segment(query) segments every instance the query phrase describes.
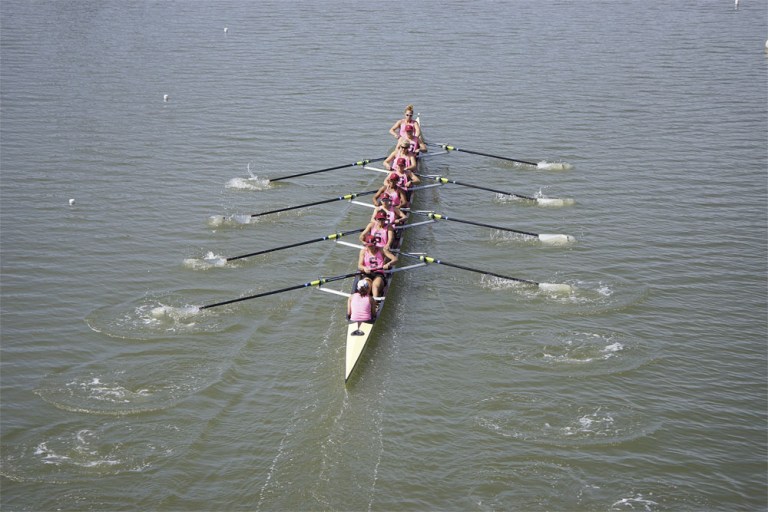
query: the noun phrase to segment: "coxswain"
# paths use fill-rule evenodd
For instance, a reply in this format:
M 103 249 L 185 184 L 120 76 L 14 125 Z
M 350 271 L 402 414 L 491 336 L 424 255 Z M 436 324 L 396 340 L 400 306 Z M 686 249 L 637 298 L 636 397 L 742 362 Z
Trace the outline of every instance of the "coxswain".
M 371 235 L 367 235 L 363 241 L 365 247 L 359 252 L 358 266 L 358 270 L 362 272 L 365 278 L 370 280 L 374 299 L 380 296 L 386 282 L 386 273 L 397 260 L 397 256 L 392 253 L 387 249 L 380 247 L 376 245 L 376 238 Z
M 413 105 L 407 105 L 404 111 L 405 117 L 396 122 L 389 131 L 397 140 L 405 136 L 405 131 L 407 126 L 412 126 L 414 131 L 415 138 L 421 138 L 421 129 L 418 121 L 414 119 L 413 113 L 414 109 Z
M 366 227 L 359 237 L 360 241 L 364 243 L 367 236 L 372 235 L 376 240 L 375 245 L 383 249 L 390 250 L 391 245 L 395 238 L 395 234 L 393 226 L 388 223 L 389 219 L 389 215 L 386 211 L 377 209 L 374 213 L 374 218 Z
M 351 335 L 359 336 L 364 334 L 360 329 L 361 322 L 372 322 L 376 315 L 376 303 L 370 292 L 370 283 L 367 279 L 361 278 L 357 283 L 356 292 L 349 296 L 347 307 L 347 316 L 349 320 L 357 322 L 357 329 Z

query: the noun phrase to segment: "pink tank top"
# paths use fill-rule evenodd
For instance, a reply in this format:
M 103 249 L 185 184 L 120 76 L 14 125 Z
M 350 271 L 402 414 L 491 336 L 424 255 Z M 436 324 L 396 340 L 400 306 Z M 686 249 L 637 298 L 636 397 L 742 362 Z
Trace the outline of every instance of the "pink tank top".
M 408 178 L 407 175 L 398 173 L 399 178 L 397 183 L 397 187 L 403 190 L 407 189 L 408 182 Z
M 367 321 L 372 319 L 372 314 L 370 300 L 369 296 L 363 296 L 358 293 L 354 293 L 351 297 L 351 311 L 350 320 L 355 321 Z
M 401 202 L 400 195 L 397 190 L 393 190 L 391 191 L 387 191 L 386 194 L 390 197 L 391 203 L 394 206 L 400 206 Z
M 367 249 L 364 255 L 364 266 L 367 272 L 381 270 L 384 265 L 384 261 L 385 259 L 384 254 L 380 251 L 374 254 Z
M 375 244 L 379 247 L 385 247 L 388 242 L 388 232 L 390 232 L 386 229 L 381 229 L 374 226 L 369 233 L 377 238 L 377 243 Z
M 415 133 L 416 126 L 415 128 L 415 123 L 411 122 L 410 123 L 406 122 L 404 122 L 400 124 L 400 129 L 399 133 L 400 137 L 406 137 L 406 127 L 409 126 L 413 126 L 414 135 L 416 132 Z

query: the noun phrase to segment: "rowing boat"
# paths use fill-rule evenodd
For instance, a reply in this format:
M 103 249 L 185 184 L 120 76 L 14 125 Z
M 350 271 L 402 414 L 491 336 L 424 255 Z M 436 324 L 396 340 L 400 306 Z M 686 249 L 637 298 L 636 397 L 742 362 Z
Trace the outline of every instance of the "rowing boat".
M 377 312 L 373 319 L 368 322 L 349 321 L 347 328 L 345 351 L 345 382 L 349 380 L 350 376 L 360 360 L 364 351 L 367 346 L 375 325 L 380 317 L 397 271 L 422 265 L 418 264 L 396 269 L 389 273 L 385 286 L 382 291 L 381 297 L 377 298 Z M 397 235 L 391 246 L 390 250 L 394 252 L 401 248 L 410 217 L 410 213 L 406 212 L 408 217 L 404 226 L 397 228 Z M 425 161 L 420 158 L 417 162 L 417 169 L 420 173 L 425 171 Z M 354 279 L 351 293 L 355 293 L 360 276 Z M 415 200 L 412 194 L 411 201 Z M 373 169 L 381 172 L 381 169 Z
M 416 259 L 420 262 L 383 271 L 390 275 L 378 300 L 375 317 L 367 322 L 348 321 L 345 344 L 345 382 L 347 382 L 359 363 L 382 313 L 392 287 L 395 273 L 433 264 L 449 267 L 519 283 L 528 287 L 534 287 L 548 294 L 570 294 L 574 289 L 568 284 L 548 283 L 508 276 L 488 270 L 473 268 L 460 264 L 447 262 L 439 258 L 420 253 L 402 252 L 405 231 L 414 227 L 446 220 L 517 233 L 537 239 L 543 243 L 553 245 L 564 245 L 573 241 L 573 237 L 566 235 L 541 234 L 455 218 L 451 215 L 440 214 L 433 211 L 406 210 L 408 215 L 406 223 L 395 228 L 399 234 L 390 250 L 399 252 L 400 257 Z M 189 315 L 210 308 L 309 287 L 316 287 L 317 290 L 343 296 L 348 299 L 356 292 L 361 272 L 356 272 L 330 277 L 323 277 L 306 283 L 195 307 Z M 541 198 L 520 195 L 462 182 L 439 176 L 426 174 L 425 159 L 447 153 L 449 149 L 440 145 L 444 151 L 425 155 L 417 161 L 417 175 L 434 183 L 411 186 L 411 192 L 451 184 L 514 196 L 541 204 Z M 216 258 L 214 264 L 218 266 L 230 261 L 332 239 L 336 244 L 362 249 L 361 245 L 340 240 L 344 235 L 362 232 L 364 229 L 354 229 L 269 249 L 228 258 Z M 253 214 L 249 218 L 319 205 L 336 201 L 348 200 L 352 204 L 375 208 L 374 204 L 355 201 L 356 197 L 376 193 L 372 191 L 352 193 L 334 198 Z M 383 158 L 363 160 L 350 164 L 296 174 L 270 180 L 275 181 L 348 167 L 357 166 L 389 175 L 389 170 L 368 165 L 387 158 Z M 354 277 L 351 294 L 325 285 L 325 284 Z M 162 306 L 152 310 L 153 317 L 169 316 L 174 308 Z M 427 220 L 413 222 L 416 215 L 426 216 Z M 558 200 L 562 206 L 566 204 L 565 200 Z

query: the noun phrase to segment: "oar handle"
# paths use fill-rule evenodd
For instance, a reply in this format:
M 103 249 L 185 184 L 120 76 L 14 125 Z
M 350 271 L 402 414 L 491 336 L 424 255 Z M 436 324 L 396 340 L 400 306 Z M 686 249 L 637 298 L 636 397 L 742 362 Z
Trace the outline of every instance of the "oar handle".
M 277 290 L 270 291 L 248 296 L 215 303 L 198 307 L 199 310 L 211 308 L 248 300 L 272 295 L 303 288 L 314 286 L 318 286 L 330 282 L 349 278 L 357 275 L 360 273 L 358 272 L 348 274 L 326 278 L 320 278 L 316 280 L 301 284 Z
M 337 239 L 350 234 L 362 232 L 365 228 L 359 228 L 359 229 L 344 231 L 335 233 L 318 238 L 310 240 L 295 243 L 279 247 L 264 250 L 238 256 L 231 257 L 224 260 L 227 262 L 259 255 L 277 251 L 301 246 L 327 240 Z
M 385 160 L 388 157 L 380 157 L 382 158 L 360 160 L 351 164 L 346 164 L 328 168 L 317 170 L 304 172 L 272 179 L 268 181 L 273 182 L 280 181 L 292 178 L 314 174 L 336 170 L 345 168 L 350 167 L 367 165 L 369 163 Z
M 431 143 L 427 145 L 432 145 L 440 147 L 448 151 L 456 151 L 482 156 L 513 162 L 527 164 L 527 165 L 538 166 L 538 163 L 516 159 L 511 158 L 502 156 L 494 155 L 476 151 L 471 150 L 463 149 L 453 146 L 446 144 L 441 144 Z

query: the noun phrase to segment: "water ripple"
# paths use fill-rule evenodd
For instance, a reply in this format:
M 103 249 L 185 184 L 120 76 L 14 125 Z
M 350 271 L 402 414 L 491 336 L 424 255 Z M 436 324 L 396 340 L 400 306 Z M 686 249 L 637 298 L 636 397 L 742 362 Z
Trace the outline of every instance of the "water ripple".
M 590 405 L 570 403 L 565 399 L 552 398 L 548 395 L 544 397 L 529 393 L 502 393 L 480 401 L 477 405 L 478 412 L 475 418 L 476 423 L 480 428 L 504 437 L 555 445 L 607 445 L 625 442 L 646 436 L 655 431 L 661 424 L 651 420 L 646 412 L 624 402 L 616 403 L 606 398 L 599 403 Z
M 166 409 L 218 381 L 223 371 L 223 366 L 209 357 L 193 358 L 169 357 L 153 358 L 149 363 L 132 356 L 129 363 L 120 362 L 116 359 L 100 363 L 91 363 L 50 375 L 43 380 L 35 393 L 43 399 L 61 409 L 88 414 L 125 415 Z

